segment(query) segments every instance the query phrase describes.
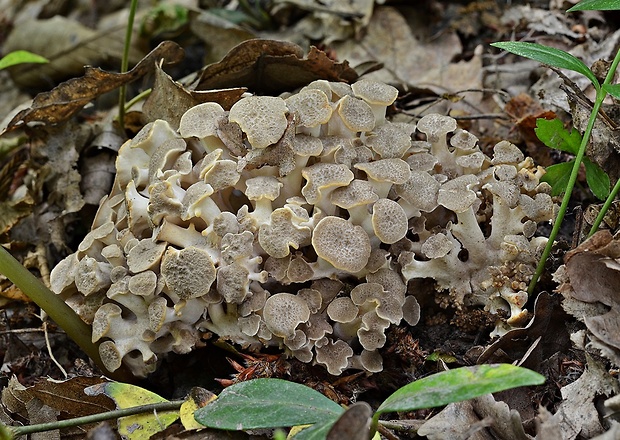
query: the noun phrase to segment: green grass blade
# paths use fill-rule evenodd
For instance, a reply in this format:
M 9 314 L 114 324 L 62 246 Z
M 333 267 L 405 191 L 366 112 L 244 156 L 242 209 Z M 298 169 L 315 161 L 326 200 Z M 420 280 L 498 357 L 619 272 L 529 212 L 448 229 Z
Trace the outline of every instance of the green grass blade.
M 320 423 L 336 419 L 345 411 L 342 407 L 316 391 L 306 386 L 284 380 L 263 378 L 235 384 L 225 389 L 216 400 L 195 412 L 195 420 L 206 426 L 226 430 L 237 430 L 284 427 Z
M 620 0 L 584 0 L 569 9 L 568 8 L 567 12 L 581 11 L 588 10 L 620 10 Z
M 382 413 L 410 411 L 418 409 L 431 408 L 466 400 L 488 394 L 522 386 L 543 384 L 545 380 L 544 376 L 530 370 L 508 364 L 497 364 L 493 365 L 481 365 L 470 367 L 463 367 L 435 374 L 406 385 L 395 392 L 383 402 L 377 411 L 375 417 Z
M 580 60 L 567 52 L 535 43 L 521 42 L 497 42 L 490 45 L 511 53 L 525 57 L 554 67 L 572 70 L 585 76 L 590 80 L 597 90 L 600 88 L 600 84 L 590 69 Z

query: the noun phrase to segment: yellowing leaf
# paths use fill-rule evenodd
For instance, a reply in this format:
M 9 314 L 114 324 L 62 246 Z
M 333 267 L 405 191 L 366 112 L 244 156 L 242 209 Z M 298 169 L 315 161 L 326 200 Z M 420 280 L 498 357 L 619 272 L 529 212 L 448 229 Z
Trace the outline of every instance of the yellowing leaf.
M 179 418 L 179 413 L 176 411 L 166 411 L 159 413 L 140 414 L 121 418 L 118 421 L 118 430 L 122 437 L 131 440 L 147 440 L 155 434 L 163 430 Z M 163 402 L 167 402 L 167 400 L 154 393 L 137 386 L 118 382 L 108 382 L 101 384 L 89 387 L 84 390 L 88 395 L 94 395 L 103 394 L 114 400 L 118 409 L 124 409 L 144 405 Z
M 186 430 L 193 430 L 205 428 L 205 426 L 196 421 L 194 417 L 194 412 L 198 409 L 203 407 L 217 398 L 217 395 L 207 390 L 198 387 L 194 387 L 185 401 L 181 406 L 180 411 L 180 416 L 181 422 Z

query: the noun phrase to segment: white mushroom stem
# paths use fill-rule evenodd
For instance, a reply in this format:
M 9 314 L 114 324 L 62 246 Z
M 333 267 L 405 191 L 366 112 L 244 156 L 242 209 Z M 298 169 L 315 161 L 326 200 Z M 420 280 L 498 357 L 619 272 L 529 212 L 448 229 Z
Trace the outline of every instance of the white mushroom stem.
M 256 200 L 252 200 L 254 207 L 253 211 L 250 215 L 254 218 L 258 225 L 268 224 L 270 221 L 270 216 L 273 211 L 272 202 L 269 198 L 265 197 L 261 197 Z
M 515 235 L 523 233 L 523 224 L 521 220 L 523 216 L 521 207 L 510 208 L 500 195 L 493 194 L 493 214 L 491 220 L 492 230 L 487 242 L 495 249 L 499 248 L 504 239 L 508 235 Z
M 155 231 L 154 235 L 157 241 L 162 241 L 182 249 L 194 246 L 206 251 L 215 265 L 221 260 L 221 253 L 219 249 L 210 246 L 210 239 L 214 234 L 206 235 L 196 230 L 194 224 L 190 224 L 188 228 L 181 227 L 165 219 L 162 224 Z
M 454 225 L 451 230 L 452 234 L 460 241 L 463 247 L 468 251 L 470 255 L 485 255 L 488 251 L 487 247 L 485 243 L 485 238 L 479 225 L 472 205 L 466 211 L 456 213 L 457 217 L 457 224 Z

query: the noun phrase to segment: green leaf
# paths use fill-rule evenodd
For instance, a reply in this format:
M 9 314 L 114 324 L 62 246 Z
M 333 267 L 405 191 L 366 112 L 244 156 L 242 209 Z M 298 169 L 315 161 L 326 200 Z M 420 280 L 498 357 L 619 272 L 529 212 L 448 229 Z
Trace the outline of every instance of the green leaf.
M 551 195 L 556 196 L 562 194 L 566 189 L 575 160 L 574 159 L 570 161 L 558 164 L 552 165 L 546 168 L 546 172 L 540 180 L 551 185 L 552 189 Z
M 558 119 L 548 120 L 542 118 L 536 119 L 536 127 L 535 132 L 539 140 L 540 140 L 548 147 L 568 152 L 576 155 L 578 153 L 582 139 L 581 134 L 574 128 L 570 132 L 564 128 L 563 122 Z
M 155 434 L 162 431 L 168 426 L 175 422 L 179 417 L 179 411 L 164 411 L 166 412 L 139 414 L 118 418 L 118 432 L 125 438 L 129 440 L 146 440 Z M 166 399 L 150 391 L 134 385 L 118 382 L 105 382 L 100 384 L 88 387 L 83 391 L 88 395 L 96 395 L 103 394 L 111 398 L 115 402 L 118 409 L 131 408 L 137 406 L 155 403 L 167 402 Z
M 610 95 L 617 99 L 620 99 L 620 84 L 613 84 L 615 85 L 607 84 L 603 84 L 603 89 Z
M 551 66 L 572 70 L 585 76 L 590 80 L 597 90 L 600 88 L 600 84 L 590 69 L 580 60 L 567 52 L 535 43 L 521 42 L 497 42 L 490 45 L 507 51 Z
M 236 430 L 283 427 L 308 424 L 323 423 L 330 420 L 335 420 L 345 411 L 342 407 L 316 391 L 306 386 L 284 380 L 264 378 L 235 384 L 225 389 L 216 400 L 195 412 L 195 419 L 205 426 L 228 430 Z
M 304 429 L 295 434 L 292 438 L 295 440 L 325 440 L 329 432 L 338 419 L 336 416 L 335 418 L 322 421 Z
M 584 0 L 569 9 L 568 8 L 567 12 L 581 11 L 586 10 L 620 10 L 620 0 Z
M 588 158 L 585 156 L 583 162 L 585 167 L 587 184 L 594 195 L 600 200 L 604 200 L 609 196 L 610 190 L 610 177 L 599 166 Z
M 530 370 L 508 364 L 495 364 L 493 365 L 481 365 L 470 367 L 463 367 L 438 373 L 424 378 L 409 384 L 396 391 L 384 401 L 376 412 L 375 417 L 383 413 L 409 411 L 419 409 L 436 407 L 477 397 L 487 394 L 522 386 L 543 384 L 545 380 L 544 376 Z
M 50 61 L 45 58 L 39 55 L 23 50 L 18 50 L 9 53 L 0 59 L 0 70 L 5 69 L 11 66 L 19 64 L 30 63 L 47 63 Z

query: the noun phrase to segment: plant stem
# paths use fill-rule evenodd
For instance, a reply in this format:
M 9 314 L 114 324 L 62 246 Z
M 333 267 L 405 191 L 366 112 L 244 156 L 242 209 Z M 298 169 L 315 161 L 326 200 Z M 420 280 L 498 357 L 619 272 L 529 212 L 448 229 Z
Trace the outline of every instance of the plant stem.
M 178 410 L 184 401 L 180 401 L 171 401 L 155 403 L 128 408 L 115 410 L 97 414 L 59 421 L 32 425 L 15 427 L 11 426 L 6 427 L 15 437 L 35 433 L 78 426 L 108 420 L 144 413 L 150 413 L 156 411 L 162 412 L 165 411 Z
M 136 10 L 137 8 L 138 0 L 132 0 L 130 7 L 125 37 L 123 54 L 120 73 L 124 73 L 128 71 L 130 46 Z M 124 130 L 125 102 L 126 94 L 126 85 L 122 85 L 119 90 L 119 112 L 118 117 L 121 130 Z
M 617 195 L 620 190 L 620 180 L 619 178 L 600 210 L 587 236 L 588 237 L 592 236 L 598 229 L 610 207 Z
M 614 186 L 598 214 L 588 234 L 588 238 L 591 236 L 597 231 L 599 227 L 620 189 L 620 178 Z M 604 81 L 603 85 L 611 84 L 620 61 L 620 50 L 618 50 Z M 606 95 L 606 93 L 601 86 L 601 94 L 603 94 L 603 100 Z
M 561 226 L 569 204 L 574 186 L 577 180 L 579 169 L 583 159 L 597 115 L 606 94 L 601 87 L 597 91 L 596 97 L 591 114 L 578 151 L 575 160 L 558 214 L 544 250 L 535 272 L 528 287 L 528 294 L 532 296 L 537 282 L 544 271 L 546 262 L 552 250 L 556 238 Z
M 618 50 L 604 81 L 600 88 L 597 89 L 597 94 L 589 120 L 581 142 L 580 148 L 576 156 L 575 161 L 558 214 L 554 224 L 547 243 L 533 277 L 528 287 L 528 294 L 532 295 L 538 280 L 544 270 L 546 262 L 551 252 L 556 237 L 558 233 L 568 206 L 581 164 L 599 111 L 603 101 L 607 94 L 603 86 L 611 83 L 620 60 L 620 50 Z M 598 228 L 615 197 L 620 189 L 620 180 L 614 187 L 599 213 L 588 235 L 591 236 Z
M 77 315 L 61 298 L 49 289 L 37 278 L 14 258 L 4 247 L 0 245 L 0 272 L 4 275 L 53 319 L 66 333 L 97 365 L 106 375 L 117 380 L 129 380 L 133 377 L 124 369 L 120 369 L 115 372 L 109 372 L 104 366 L 100 357 L 98 347 L 91 340 L 91 328 L 84 322 Z

